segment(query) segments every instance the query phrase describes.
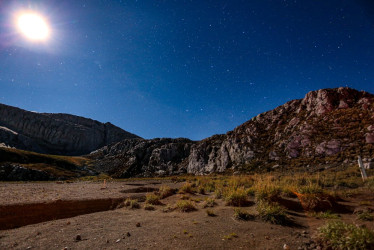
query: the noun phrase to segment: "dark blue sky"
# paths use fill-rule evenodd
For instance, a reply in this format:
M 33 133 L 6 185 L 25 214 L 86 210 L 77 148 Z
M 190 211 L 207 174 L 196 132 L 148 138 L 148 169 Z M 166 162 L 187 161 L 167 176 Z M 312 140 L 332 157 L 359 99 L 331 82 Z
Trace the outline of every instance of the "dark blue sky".
M 0 1 L 0 102 L 38 112 L 69 113 L 112 123 L 145 138 L 164 137 L 185 137 L 193 139 L 201 139 L 217 133 L 224 133 L 260 113 L 274 108 L 292 99 L 301 98 L 310 90 L 346 86 L 374 93 L 374 9 L 370 1 L 344 0 L 315 1 L 281 0 L 221 1 L 217 0 L 165 1 L 146 0 L 120 1 L 89 0 L 41 1 Z M 32 10 L 45 16 L 49 21 L 52 31 L 51 39 L 44 43 L 35 43 L 28 41 L 15 31 L 12 15 L 21 10 Z

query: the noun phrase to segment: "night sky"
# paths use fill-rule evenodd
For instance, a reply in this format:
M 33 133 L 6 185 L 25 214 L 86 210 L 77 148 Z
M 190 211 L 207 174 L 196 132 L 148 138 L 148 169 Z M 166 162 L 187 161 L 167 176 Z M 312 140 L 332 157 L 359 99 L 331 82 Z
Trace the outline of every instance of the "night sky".
M 303 98 L 306 93 L 313 90 L 346 86 L 374 93 L 374 9 L 371 1 L 347 0 L 316 1 L 312 0 L 225 0 L 177 0 L 173 1 L 149 0 L 110 0 L 0 1 L 0 102 L 35 112 L 69 113 L 111 123 L 145 138 L 166 137 L 185 137 L 196 140 L 220 133 L 225 133 L 260 113 L 274 108 L 290 100 Z M 37 12 L 48 20 L 51 31 L 50 38 L 42 43 L 28 40 L 15 28 L 14 17 L 18 12 L 26 10 Z

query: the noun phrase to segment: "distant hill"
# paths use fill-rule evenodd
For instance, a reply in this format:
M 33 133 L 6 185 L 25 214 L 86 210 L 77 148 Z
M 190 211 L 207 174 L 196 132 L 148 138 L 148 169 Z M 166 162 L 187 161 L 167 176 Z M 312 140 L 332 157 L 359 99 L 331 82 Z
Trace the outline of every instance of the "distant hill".
M 106 172 L 116 177 L 171 175 L 180 173 L 203 174 L 232 171 L 245 172 L 290 169 L 316 170 L 330 167 L 348 165 L 356 162 L 358 154 L 362 156 L 367 164 L 373 164 L 374 152 L 374 95 L 369 93 L 348 88 L 335 88 L 308 92 L 303 99 L 290 101 L 270 111 L 260 114 L 224 135 L 215 135 L 198 142 L 187 141 L 182 139 L 177 140 L 165 139 L 141 140 L 128 140 L 107 146 L 91 154 L 97 170 Z
M 6 105 L 0 103 L 0 145 L 5 146 L 42 153 L 64 155 L 83 155 L 109 144 L 126 139 L 135 138 L 141 138 L 109 123 L 102 123 L 94 120 L 68 114 L 59 114 L 39 113 L 27 111 L 22 109 Z

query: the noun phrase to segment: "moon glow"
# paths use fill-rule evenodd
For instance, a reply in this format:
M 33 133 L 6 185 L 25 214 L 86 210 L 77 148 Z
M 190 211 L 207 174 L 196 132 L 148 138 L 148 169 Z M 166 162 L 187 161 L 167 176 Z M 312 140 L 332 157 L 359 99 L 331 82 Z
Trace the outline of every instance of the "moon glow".
M 50 29 L 45 19 L 41 16 L 35 13 L 22 13 L 17 16 L 17 27 L 20 32 L 27 38 L 30 40 L 35 41 L 46 41 L 49 37 L 50 33 Z

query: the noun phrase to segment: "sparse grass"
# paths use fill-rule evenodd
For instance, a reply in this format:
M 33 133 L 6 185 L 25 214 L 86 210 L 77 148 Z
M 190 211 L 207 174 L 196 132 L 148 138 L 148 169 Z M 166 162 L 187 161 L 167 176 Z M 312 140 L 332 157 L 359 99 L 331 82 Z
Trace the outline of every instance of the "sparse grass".
M 155 205 L 160 205 L 161 203 L 159 199 L 159 196 L 155 195 L 157 194 L 152 193 L 148 193 L 147 195 L 146 193 L 146 198 L 145 202 L 146 204 Z
M 357 214 L 357 218 L 360 220 L 365 221 L 372 221 L 374 220 L 374 216 L 367 210 L 363 211 L 362 212 Z
M 285 211 L 283 207 L 276 203 L 271 203 L 264 201 L 257 204 L 257 210 L 261 219 L 267 222 L 269 222 L 273 224 L 277 224 L 284 225 L 288 222 L 288 219 Z
M 211 217 L 213 217 L 217 216 L 213 210 L 207 209 L 206 212 L 207 215 Z
M 232 240 L 234 238 L 238 238 L 238 235 L 235 233 L 231 233 L 229 234 L 224 236 L 223 239 L 226 240 Z
M 207 198 L 204 202 L 203 204 L 203 208 L 212 207 L 213 207 L 218 203 L 216 203 L 214 198 Z
M 200 198 L 190 198 L 190 200 L 195 202 L 198 203 L 199 203 L 203 200 Z
M 194 189 L 192 185 L 193 184 L 186 182 L 188 183 L 186 183 L 179 189 L 179 193 L 184 194 L 188 193 L 192 194 L 194 193 Z
M 347 224 L 343 222 L 339 221 L 331 221 L 318 229 L 319 233 L 320 240 L 329 248 L 336 249 L 374 249 L 374 232 L 366 228 L 361 228 L 351 224 Z
M 246 190 L 243 188 L 237 188 L 239 189 L 234 190 L 236 189 L 229 190 L 227 194 L 225 195 L 226 205 L 239 207 L 248 205 L 249 202 Z
M 254 219 L 254 216 L 245 211 L 242 210 L 238 208 L 235 208 L 234 211 L 234 218 L 238 220 L 245 220 L 245 221 L 249 220 Z
M 162 185 L 161 187 L 160 185 L 159 191 L 159 195 L 160 199 L 163 199 L 172 195 L 175 193 L 174 189 L 173 189 L 170 187 L 166 185 Z
M 370 191 L 374 192 L 374 176 L 372 176 L 368 178 L 365 183 L 365 187 L 369 189 Z
M 197 191 L 199 194 L 203 194 L 204 196 L 205 192 L 205 188 L 203 186 L 199 186 L 197 187 Z
M 323 212 L 318 212 L 320 213 L 314 212 L 310 214 L 310 215 L 316 218 L 323 219 L 339 219 L 340 216 L 337 214 L 335 214 L 328 210 L 329 211 Z
M 372 202 L 367 200 L 368 201 L 360 201 L 359 204 L 363 206 L 368 206 L 372 205 Z
M 190 200 L 191 198 L 191 197 L 187 195 L 183 195 L 179 198 L 182 200 Z
M 124 202 L 124 206 L 125 206 L 131 209 L 139 209 L 140 207 L 140 205 L 136 199 L 127 198 Z
M 217 199 L 221 199 L 223 196 L 223 187 L 218 187 L 214 190 L 215 198 Z
M 175 207 L 174 207 L 170 205 L 166 205 L 166 206 L 162 208 L 162 212 L 167 213 L 167 212 L 171 212 L 175 210 Z
M 182 212 L 191 212 L 197 210 L 197 209 L 194 203 L 188 200 L 179 200 L 178 202 L 177 200 L 176 207 L 177 209 Z
M 281 189 L 278 187 L 274 185 L 265 185 L 267 186 L 257 187 L 257 188 L 255 192 L 255 197 L 257 202 L 265 201 L 269 202 L 276 201 L 279 197 L 281 193 Z

